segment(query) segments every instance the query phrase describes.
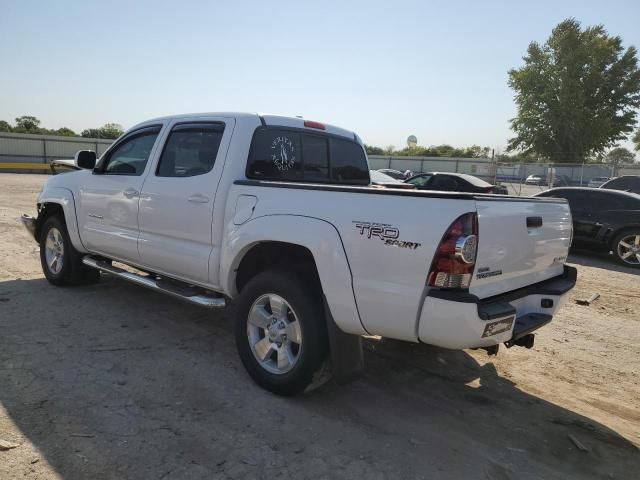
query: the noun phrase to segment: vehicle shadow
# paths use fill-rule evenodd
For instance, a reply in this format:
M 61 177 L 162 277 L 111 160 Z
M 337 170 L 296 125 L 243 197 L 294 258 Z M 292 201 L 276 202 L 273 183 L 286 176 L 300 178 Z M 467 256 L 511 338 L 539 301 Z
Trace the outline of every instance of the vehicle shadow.
M 640 465 L 639 449 L 611 429 L 559 406 L 522 391 L 508 379 L 500 376 L 491 363 L 481 364 L 468 353 L 392 341 L 366 342 L 366 371 L 363 379 L 343 387 L 331 383 L 297 398 L 280 398 L 263 391 L 249 380 L 235 352 L 232 323 L 233 309 L 214 313 L 103 276 L 101 284 L 79 288 L 54 288 L 41 279 L 0 282 L 0 437 L 24 445 L 0 454 L 0 459 L 13 459 L 11 476 L 52 476 L 48 466 L 64 479 L 295 478 L 502 478 L 635 478 Z M 20 457 L 27 441 L 33 443 L 44 461 L 31 465 L 32 457 Z M 18 430 L 10 430 L 2 419 L 3 411 Z M 587 450 L 581 452 L 569 435 Z
M 640 275 L 640 268 L 627 267 L 616 262 L 610 254 L 606 253 L 593 252 L 586 250 L 572 249 L 567 260 L 570 263 L 591 267 L 605 269 L 605 270 Z

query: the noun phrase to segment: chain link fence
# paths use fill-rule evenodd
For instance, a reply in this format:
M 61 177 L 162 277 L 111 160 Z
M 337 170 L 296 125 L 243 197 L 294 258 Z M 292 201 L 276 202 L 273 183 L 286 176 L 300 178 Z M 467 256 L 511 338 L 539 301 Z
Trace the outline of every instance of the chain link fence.
M 623 175 L 640 175 L 640 164 L 626 164 L 619 166 L 613 166 L 606 164 L 591 164 L 499 163 L 493 162 L 488 158 L 456 158 L 381 156 L 369 155 L 371 169 L 392 169 L 402 171 L 409 170 L 413 173 L 442 172 L 467 173 L 478 177 L 492 184 L 501 184 L 506 186 L 510 194 L 528 196 L 553 187 L 570 186 L 597 187 L 610 178 Z

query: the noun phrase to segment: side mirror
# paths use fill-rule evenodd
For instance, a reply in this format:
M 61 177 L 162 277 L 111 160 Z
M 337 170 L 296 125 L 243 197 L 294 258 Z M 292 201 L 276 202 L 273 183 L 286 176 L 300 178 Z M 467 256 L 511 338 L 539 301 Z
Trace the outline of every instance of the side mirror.
M 75 165 L 79 168 L 84 169 L 93 169 L 95 166 L 97 157 L 95 151 L 85 150 L 80 150 L 75 154 L 74 161 Z

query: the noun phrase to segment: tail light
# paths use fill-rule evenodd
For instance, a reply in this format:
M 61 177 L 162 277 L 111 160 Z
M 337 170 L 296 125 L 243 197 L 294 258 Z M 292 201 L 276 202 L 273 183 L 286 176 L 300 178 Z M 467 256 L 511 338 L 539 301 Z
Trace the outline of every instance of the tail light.
M 444 235 L 438 247 L 427 278 L 427 286 L 450 289 L 467 289 L 470 284 L 476 260 L 478 237 L 478 228 L 477 215 L 474 211 L 462 215 L 453 222 Z

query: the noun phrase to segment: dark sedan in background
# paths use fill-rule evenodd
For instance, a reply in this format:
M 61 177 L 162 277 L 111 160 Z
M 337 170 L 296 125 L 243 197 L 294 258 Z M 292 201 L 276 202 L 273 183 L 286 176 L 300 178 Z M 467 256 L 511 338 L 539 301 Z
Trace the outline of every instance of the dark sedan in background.
M 619 177 L 612 179 L 602 184 L 599 188 L 604 189 L 608 189 L 619 190 L 633 193 L 640 194 L 640 176 L 636 175 L 624 175 Z
M 563 188 L 554 188 L 537 194 L 538 197 L 547 197 L 566 198 L 569 203 L 573 220 L 573 246 L 603 252 L 613 252 L 614 258 L 621 264 L 632 267 L 640 268 L 640 195 L 621 191 L 580 187 L 567 187 Z
M 481 193 L 508 194 L 507 187 L 499 185 L 493 185 L 475 176 L 461 173 L 439 172 L 432 172 L 415 175 L 405 182 L 414 185 L 417 189 L 424 190 L 454 191 L 458 192 Z

